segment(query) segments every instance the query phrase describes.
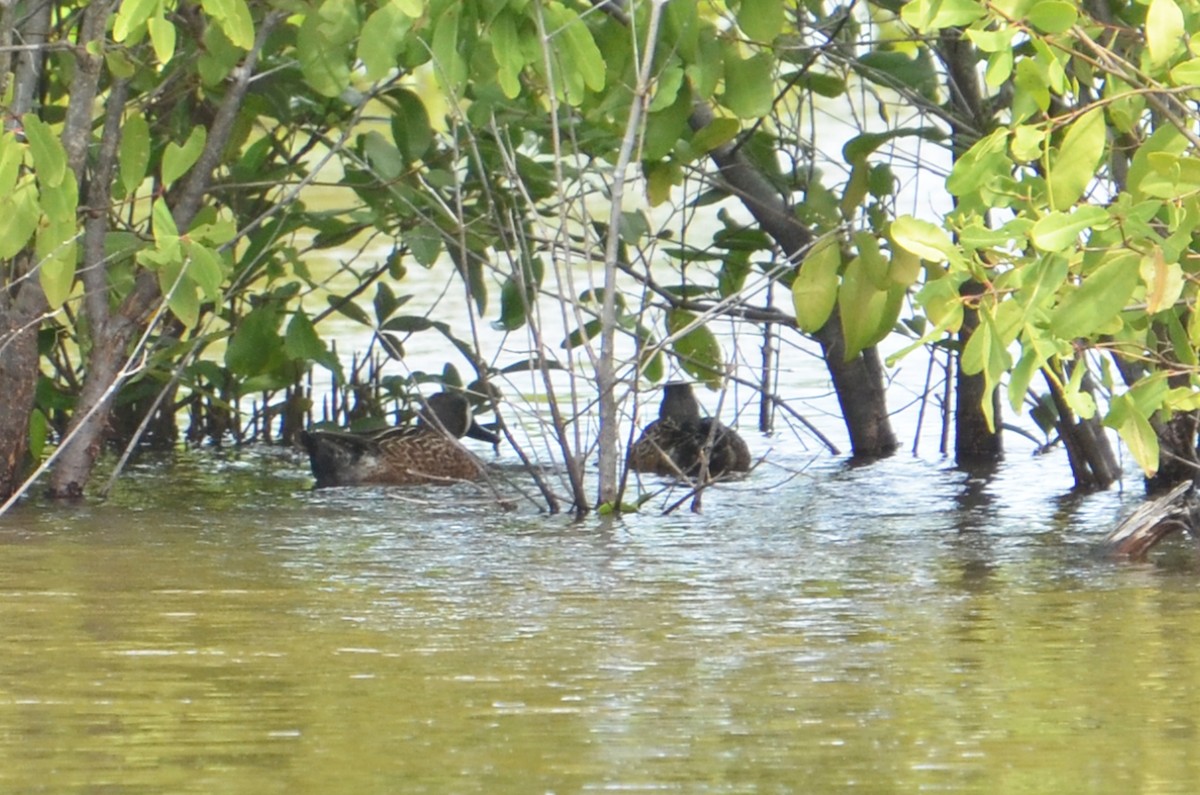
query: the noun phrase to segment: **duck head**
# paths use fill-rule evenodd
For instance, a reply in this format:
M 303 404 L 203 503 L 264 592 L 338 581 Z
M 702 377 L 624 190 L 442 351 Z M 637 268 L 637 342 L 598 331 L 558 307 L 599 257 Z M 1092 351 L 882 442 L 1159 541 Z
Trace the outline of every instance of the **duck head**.
M 456 438 L 467 437 L 497 445 L 501 442 L 498 436 L 484 429 L 475 422 L 469 402 L 465 396 L 456 392 L 439 392 L 426 399 L 426 408 L 419 414 L 418 425 L 429 427 L 440 427 Z M 430 422 L 429 413 L 436 420 Z

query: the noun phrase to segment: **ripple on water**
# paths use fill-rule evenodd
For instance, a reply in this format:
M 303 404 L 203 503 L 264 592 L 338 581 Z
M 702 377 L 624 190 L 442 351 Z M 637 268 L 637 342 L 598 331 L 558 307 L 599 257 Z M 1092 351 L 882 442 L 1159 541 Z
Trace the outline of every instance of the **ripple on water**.
M 860 466 L 801 458 L 704 493 L 702 513 L 661 511 L 685 496 L 678 488 L 658 495 L 638 514 L 605 520 L 539 515 L 525 504 L 504 512 L 473 489 L 311 489 L 302 461 L 290 453 L 259 451 L 142 461 L 109 503 L 51 507 L 32 502 L 0 520 L 0 751 L 9 762 L 0 773 L 4 791 L 113 792 L 395 792 L 510 792 L 621 789 L 702 792 L 805 791 L 1188 791 L 1197 774 L 1194 715 L 1200 714 L 1200 615 L 1195 594 L 1196 556 L 1180 542 L 1146 565 L 1117 565 L 1096 552 L 1096 542 L 1127 503 L 1118 492 L 1073 498 L 1040 461 L 1017 459 L 987 478 L 904 456 Z

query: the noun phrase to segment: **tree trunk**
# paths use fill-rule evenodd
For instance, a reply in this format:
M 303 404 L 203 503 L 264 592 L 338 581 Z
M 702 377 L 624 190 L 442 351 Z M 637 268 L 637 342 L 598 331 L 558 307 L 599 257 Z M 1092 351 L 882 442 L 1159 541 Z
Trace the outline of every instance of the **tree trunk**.
M 28 463 L 27 459 L 30 417 L 33 407 L 39 371 L 37 337 L 41 314 L 45 307 L 45 300 L 36 282 L 27 280 L 22 282 L 15 298 L 10 298 L 8 291 L 0 290 L 0 388 L 5 396 L 0 402 L 0 503 L 7 500 L 21 487 Z M 17 261 L 26 260 L 23 255 Z
M 1064 398 L 1055 381 L 1047 376 L 1047 380 L 1058 414 L 1057 429 L 1067 451 L 1076 489 L 1085 491 L 1102 490 L 1113 484 L 1120 475 L 1120 468 L 1104 430 L 1096 416 L 1083 420 L 1078 420 Z M 1085 375 L 1084 389 L 1090 391 Z
M 968 375 L 963 372 L 961 367 L 956 367 L 955 420 L 955 460 L 960 466 L 969 467 L 998 462 L 1003 457 L 1003 440 L 1000 431 L 1002 406 L 999 390 L 993 390 L 991 397 L 994 423 L 990 428 L 982 409 L 985 392 L 985 380 L 982 373 Z M 977 311 L 968 307 L 964 312 L 963 324 L 957 336 L 962 350 L 979 323 Z M 961 292 L 965 295 L 977 294 L 983 290 L 977 282 L 969 282 L 963 285 Z
M 815 334 L 823 353 L 850 437 L 853 454 L 857 457 L 878 457 L 890 455 L 897 447 L 897 440 L 891 427 L 886 402 L 882 364 L 876 348 L 868 348 L 849 361 L 845 361 L 845 344 L 839 314 L 835 311 L 823 328 Z M 762 227 L 792 260 L 798 262 L 812 241 L 812 232 L 801 223 L 776 190 L 733 144 L 729 143 L 716 148 L 710 154 L 720 169 L 720 175 Z M 689 122 L 696 131 L 705 127 L 713 118 L 708 106 L 699 105 L 694 108 Z
M 137 367 L 133 362 L 138 352 L 132 348 L 135 337 L 144 331 L 162 300 L 156 273 L 148 270 L 138 272 L 134 288 L 122 303 L 118 312 L 94 329 L 94 341 L 81 394 L 67 432 L 70 443 L 63 451 L 52 473 L 49 492 L 52 496 L 70 498 L 80 496 L 99 456 L 113 398 L 122 383 Z M 187 230 L 201 207 L 214 171 L 219 164 L 255 69 L 258 55 L 268 35 L 283 17 L 281 12 L 272 12 L 262 22 L 257 32 L 254 46 L 228 85 L 220 106 L 210 126 L 204 150 L 176 194 L 171 214 L 180 232 Z M 86 261 L 84 266 L 103 272 L 103 262 Z M 106 128 L 107 144 L 116 134 Z
M 7 501 L 22 486 L 27 463 L 30 417 L 33 408 L 39 371 L 37 337 L 43 314 L 48 310 L 46 299 L 36 278 L 30 278 L 34 265 L 28 253 L 21 253 L 0 268 L 0 391 L 0 403 L 0 502 Z M 9 111 L 14 120 L 36 107 L 36 96 L 44 62 L 41 46 L 48 38 L 51 3 L 38 3 L 22 21 L 18 35 L 23 46 L 19 53 L 13 83 L 13 96 Z M 12 25 L 17 16 L 11 3 L 5 3 L 0 11 L 0 42 L 10 42 L 14 39 Z M 7 85 L 7 50 L 0 81 Z

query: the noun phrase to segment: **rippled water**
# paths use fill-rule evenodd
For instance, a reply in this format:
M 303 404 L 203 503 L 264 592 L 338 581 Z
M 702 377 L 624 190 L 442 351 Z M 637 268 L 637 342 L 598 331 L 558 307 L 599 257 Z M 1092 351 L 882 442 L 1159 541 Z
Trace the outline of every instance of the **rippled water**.
M 472 491 L 383 490 L 311 492 L 303 462 L 286 452 L 258 451 L 238 455 L 180 454 L 172 461 L 142 461 L 111 503 L 66 509 L 28 504 L 0 520 L 0 791 L 71 793 L 713 792 L 1191 792 L 1200 776 L 1196 723 L 1200 710 L 1200 564 L 1182 539 L 1141 566 L 1112 562 L 1097 550 L 1098 540 L 1136 495 L 1063 498 L 1062 462 L 1013 461 L 994 478 L 981 479 L 905 457 L 858 468 L 820 459 L 787 483 L 771 468 L 707 493 L 704 513 L 643 514 L 605 523 L 499 510 Z

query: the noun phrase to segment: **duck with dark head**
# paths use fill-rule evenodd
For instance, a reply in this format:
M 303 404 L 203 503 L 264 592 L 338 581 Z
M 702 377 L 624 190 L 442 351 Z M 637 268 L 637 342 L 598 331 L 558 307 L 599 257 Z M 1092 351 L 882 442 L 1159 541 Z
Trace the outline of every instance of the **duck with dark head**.
M 500 438 L 475 423 L 468 398 L 458 392 L 440 392 L 428 398 L 416 424 L 365 433 L 338 431 L 309 431 L 300 433 L 300 441 L 309 456 L 317 487 L 372 485 L 403 485 L 476 480 L 484 475 L 484 465 L 457 441 L 464 436 L 497 445 Z
M 634 471 L 670 476 L 699 477 L 706 467 L 709 477 L 750 470 L 751 456 L 745 441 L 734 431 L 713 418 L 701 416 L 699 403 L 690 384 L 685 382 L 673 382 L 665 385 L 658 419 L 649 424 L 631 449 L 630 466 Z

